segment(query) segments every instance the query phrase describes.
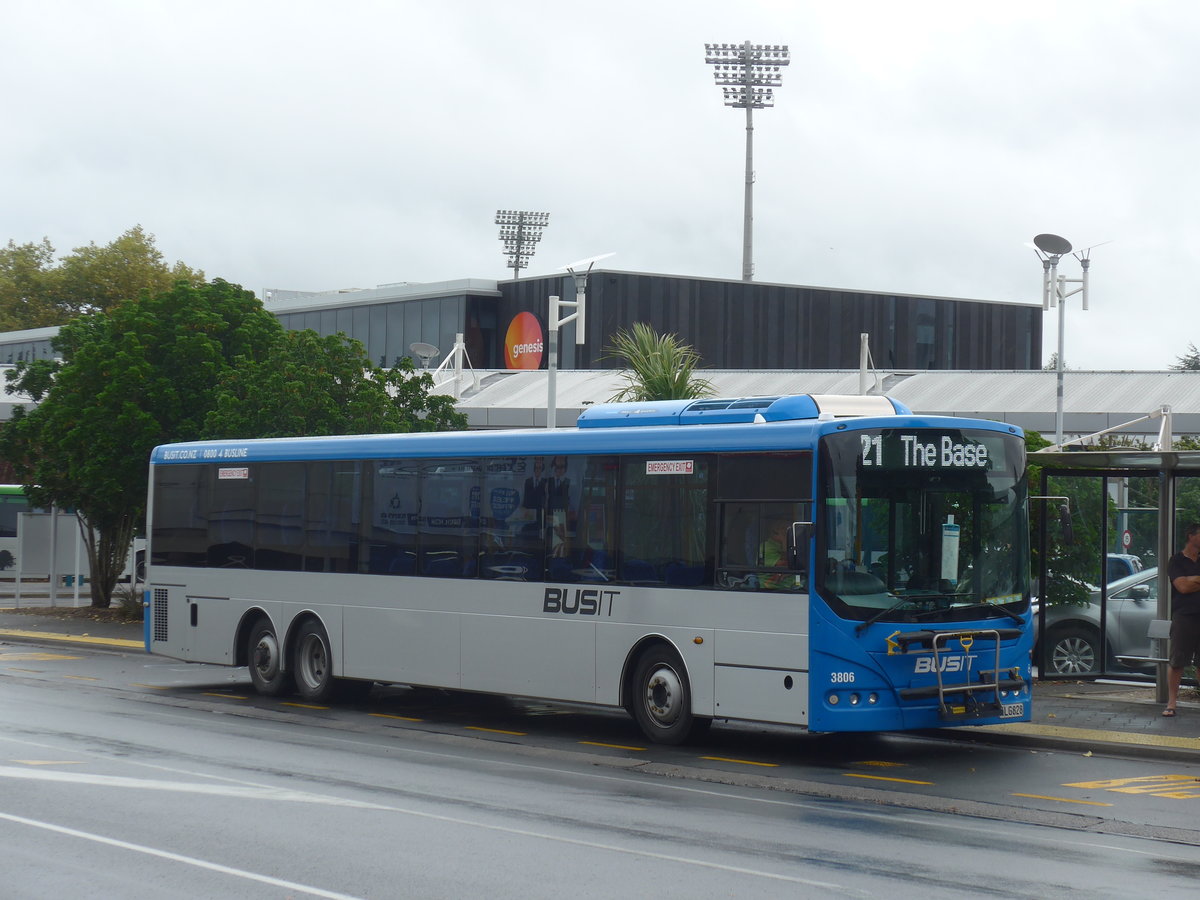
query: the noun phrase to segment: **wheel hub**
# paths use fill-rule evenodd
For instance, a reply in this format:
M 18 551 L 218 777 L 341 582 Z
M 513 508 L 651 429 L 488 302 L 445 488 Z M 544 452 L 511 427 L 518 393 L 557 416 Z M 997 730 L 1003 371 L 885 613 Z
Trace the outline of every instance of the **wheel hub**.
M 678 674 L 671 668 L 665 666 L 657 669 L 647 678 L 646 691 L 646 707 L 652 718 L 660 725 L 668 726 L 677 720 L 682 711 L 680 703 L 683 694 L 682 687 Z

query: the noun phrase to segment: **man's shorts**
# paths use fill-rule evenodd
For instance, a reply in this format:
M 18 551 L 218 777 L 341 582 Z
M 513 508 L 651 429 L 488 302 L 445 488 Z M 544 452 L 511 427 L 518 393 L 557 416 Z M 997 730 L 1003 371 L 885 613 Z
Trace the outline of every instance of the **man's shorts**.
M 1185 615 L 1175 615 L 1172 621 L 1170 632 L 1170 658 L 1169 665 L 1173 668 L 1183 668 L 1196 663 L 1200 657 L 1200 615 Z

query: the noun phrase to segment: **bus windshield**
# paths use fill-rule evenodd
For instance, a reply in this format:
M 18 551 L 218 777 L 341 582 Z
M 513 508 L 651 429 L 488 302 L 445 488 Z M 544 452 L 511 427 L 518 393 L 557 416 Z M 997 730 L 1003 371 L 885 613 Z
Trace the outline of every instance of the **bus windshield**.
M 824 520 L 818 547 L 817 589 L 839 616 L 867 621 L 930 623 L 1016 616 L 1027 608 L 1028 536 L 1023 440 L 1017 435 L 980 429 L 926 428 L 908 427 L 847 431 L 822 438 L 820 454 L 820 507 Z

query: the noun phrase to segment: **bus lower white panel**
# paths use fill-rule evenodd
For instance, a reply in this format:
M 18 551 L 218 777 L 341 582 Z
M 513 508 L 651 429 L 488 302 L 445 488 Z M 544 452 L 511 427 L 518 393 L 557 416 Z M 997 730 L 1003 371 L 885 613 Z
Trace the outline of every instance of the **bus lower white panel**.
M 459 669 L 459 615 L 451 613 L 356 607 L 346 607 L 343 611 L 345 646 L 354 648 L 354 652 L 346 655 L 344 674 L 349 677 L 405 684 L 433 685 L 452 688 L 460 686 Z
M 176 635 L 182 631 L 184 636 L 184 658 L 190 661 L 228 665 L 233 664 L 234 636 L 246 606 L 245 601 L 232 601 L 228 598 L 201 596 L 188 596 L 179 621 L 174 627 Z
M 784 669 L 808 669 L 809 640 L 806 634 L 773 633 L 763 631 L 721 630 L 716 632 L 715 662 L 719 665 L 741 666 L 759 668 L 770 667 Z
M 461 622 L 461 665 L 463 689 L 589 702 L 596 701 L 596 630 L 593 624 L 574 620 L 518 617 L 465 615 Z
M 715 715 L 719 718 L 734 718 L 803 725 L 808 723 L 808 674 L 804 672 L 718 665 L 715 670 L 716 692 Z

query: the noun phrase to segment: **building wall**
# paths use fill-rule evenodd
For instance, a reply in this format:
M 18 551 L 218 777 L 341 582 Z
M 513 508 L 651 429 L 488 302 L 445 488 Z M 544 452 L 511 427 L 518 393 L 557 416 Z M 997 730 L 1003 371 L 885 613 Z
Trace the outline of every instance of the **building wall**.
M 566 368 L 612 368 L 619 363 L 601 358 L 616 331 L 644 321 L 661 333 L 674 333 L 697 350 L 706 366 L 725 369 L 845 368 L 859 365 L 859 333 L 868 332 L 875 365 L 896 369 L 1040 369 L 1042 313 L 1041 307 L 903 295 L 875 294 L 785 285 L 602 271 L 591 274 L 587 287 L 586 343 L 576 350 L 566 334 L 560 339 L 564 351 L 578 354 L 574 362 L 559 361 Z M 574 299 L 573 280 L 558 277 L 499 283 L 501 327 L 520 311 L 531 311 L 546 323 L 550 294 Z

